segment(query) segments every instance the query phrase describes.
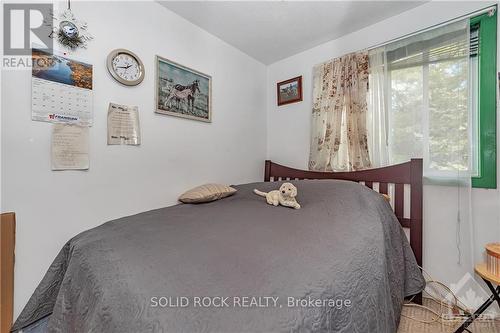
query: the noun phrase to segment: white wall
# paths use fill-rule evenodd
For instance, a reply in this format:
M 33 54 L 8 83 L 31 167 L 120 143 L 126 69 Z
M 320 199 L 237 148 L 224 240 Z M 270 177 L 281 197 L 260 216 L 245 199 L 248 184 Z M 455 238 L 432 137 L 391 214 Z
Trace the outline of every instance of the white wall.
M 242 183 L 262 180 L 266 146 L 265 109 L 266 66 L 181 18 L 155 2 L 73 2 L 72 9 L 79 18 L 87 21 L 94 40 L 89 43 L 88 49 L 75 52 L 72 56 L 94 65 L 94 114 L 95 124 L 90 131 L 90 170 L 86 172 L 76 171 L 52 172 L 49 165 L 51 124 L 30 121 L 30 101 L 31 79 L 29 71 L 2 71 L 2 165 L 2 210 L 17 212 L 17 232 L 15 278 L 15 316 L 17 316 L 57 253 L 66 241 L 80 232 L 111 219 L 174 204 L 178 195 L 188 188 L 205 182 Z M 209 124 L 154 113 L 154 59 L 157 54 L 213 76 L 213 122 Z M 139 106 L 143 142 L 140 147 L 122 146 L 106 146 L 106 115 L 109 102 Z M 107 54 L 114 48 L 127 48 L 138 54 L 146 67 L 146 75 L 142 84 L 136 87 L 124 87 L 113 80 L 108 73 L 105 64 Z
M 311 107 L 312 97 L 312 70 L 314 65 L 347 53 L 370 47 L 469 13 L 496 2 L 431 2 L 335 40 L 323 44 L 268 66 L 267 126 L 268 130 L 267 157 L 279 163 L 300 168 L 307 168 L 309 152 Z M 456 189 L 436 186 L 424 186 L 424 209 L 426 218 L 424 222 L 424 267 L 436 278 L 448 283 L 457 282 L 465 272 L 470 271 L 472 267 L 469 237 L 472 237 L 468 226 L 463 223 L 461 232 L 462 252 L 462 265 L 457 265 L 458 255 L 456 244 Z M 472 220 L 474 224 L 476 262 L 482 258 L 485 243 L 500 240 L 500 192 L 496 190 L 472 189 Z M 277 82 L 299 75 L 303 75 L 303 102 L 280 107 L 276 105 L 275 87 Z

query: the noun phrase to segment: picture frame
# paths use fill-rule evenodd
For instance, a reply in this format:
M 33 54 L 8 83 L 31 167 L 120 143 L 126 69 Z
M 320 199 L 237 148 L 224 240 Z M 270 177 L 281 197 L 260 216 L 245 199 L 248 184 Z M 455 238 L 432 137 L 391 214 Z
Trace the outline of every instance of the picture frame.
M 196 120 L 210 123 L 212 120 L 212 77 L 208 75 L 175 62 L 157 55 L 156 54 L 155 65 L 156 69 L 155 90 L 155 113 Z
M 299 76 L 283 81 L 277 83 L 277 105 L 279 106 L 299 102 L 303 100 L 302 83 L 302 76 Z

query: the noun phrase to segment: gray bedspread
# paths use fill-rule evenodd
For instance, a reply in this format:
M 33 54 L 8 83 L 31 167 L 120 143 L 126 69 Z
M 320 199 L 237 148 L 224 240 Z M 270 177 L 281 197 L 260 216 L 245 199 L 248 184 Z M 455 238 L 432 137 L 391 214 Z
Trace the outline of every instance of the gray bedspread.
M 167 207 L 112 221 L 82 233 L 70 240 L 61 250 L 14 325 L 14 331 L 51 314 L 48 324 L 50 332 L 289 332 L 396 332 L 404 297 L 421 292 L 424 281 L 403 231 L 389 205 L 379 194 L 357 183 L 331 180 L 311 181 L 293 181 L 297 187 L 300 210 L 267 205 L 264 199 L 252 193 L 254 188 L 266 191 L 280 187 L 278 183 L 259 183 L 236 186 L 238 192 L 232 197 L 206 204 Z

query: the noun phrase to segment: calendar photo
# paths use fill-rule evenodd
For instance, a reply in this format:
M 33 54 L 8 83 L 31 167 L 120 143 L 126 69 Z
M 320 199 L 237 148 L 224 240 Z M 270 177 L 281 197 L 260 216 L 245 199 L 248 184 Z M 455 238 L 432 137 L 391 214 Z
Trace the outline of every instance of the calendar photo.
M 92 65 L 72 60 L 34 48 L 32 52 L 33 64 L 32 75 L 38 78 L 87 89 L 92 89 Z
M 33 60 L 32 75 L 32 120 L 59 123 L 71 123 L 78 124 L 82 126 L 92 126 L 93 121 L 92 102 L 93 74 L 93 65 L 74 60 L 48 52 L 33 48 L 32 55 Z

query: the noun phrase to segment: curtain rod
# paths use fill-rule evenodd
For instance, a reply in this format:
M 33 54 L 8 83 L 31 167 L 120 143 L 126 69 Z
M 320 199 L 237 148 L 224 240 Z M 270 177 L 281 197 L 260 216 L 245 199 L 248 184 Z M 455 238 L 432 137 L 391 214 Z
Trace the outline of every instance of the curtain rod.
M 401 40 L 415 35 L 421 33 L 435 29 L 440 27 L 446 25 L 468 18 L 492 11 L 495 12 L 497 8 L 496 4 L 476 11 L 461 16 L 429 27 L 410 33 L 400 37 L 395 38 L 391 40 L 380 43 L 366 48 L 366 50 L 370 50 Z

